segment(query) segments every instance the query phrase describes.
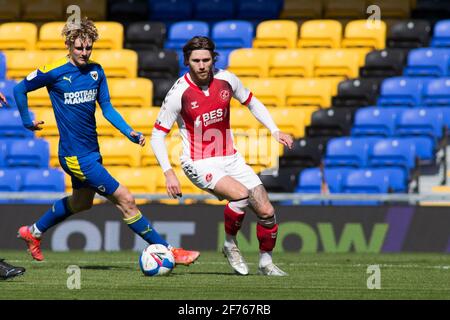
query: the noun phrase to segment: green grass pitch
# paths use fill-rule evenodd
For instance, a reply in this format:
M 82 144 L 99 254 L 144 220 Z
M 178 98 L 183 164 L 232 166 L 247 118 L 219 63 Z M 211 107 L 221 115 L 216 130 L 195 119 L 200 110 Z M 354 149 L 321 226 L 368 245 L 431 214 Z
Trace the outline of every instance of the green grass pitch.
M 54 252 L 44 252 L 46 260 L 42 262 L 32 262 L 27 253 L 16 251 L 3 251 L 0 255 L 10 263 L 26 267 L 26 275 L 7 281 L 0 281 L 0 299 L 126 299 L 197 300 L 222 299 L 226 300 L 255 299 L 261 300 L 314 299 L 450 299 L 450 254 L 324 254 L 274 253 L 274 259 L 281 268 L 289 273 L 289 277 L 268 277 L 257 275 L 257 253 L 244 253 L 252 273 L 248 276 L 238 276 L 234 274 L 223 256 L 217 252 L 203 252 L 198 261 L 189 267 L 177 266 L 169 277 L 145 277 L 139 270 L 137 253 L 129 251 L 119 252 L 99 252 L 95 253 L 79 252 L 58 253 Z M 67 289 L 67 281 L 70 276 L 67 272 L 68 265 L 79 265 L 81 272 L 81 288 L 72 290 Z M 368 265 L 380 265 L 380 289 L 367 289 L 367 282 L 372 273 L 367 273 Z

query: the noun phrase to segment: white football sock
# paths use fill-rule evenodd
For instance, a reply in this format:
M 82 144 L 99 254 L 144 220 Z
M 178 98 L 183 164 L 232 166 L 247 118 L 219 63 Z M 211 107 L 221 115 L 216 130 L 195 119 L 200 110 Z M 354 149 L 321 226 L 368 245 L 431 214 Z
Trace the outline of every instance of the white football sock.
M 225 236 L 224 246 L 228 248 L 230 248 L 238 245 L 237 244 L 236 236 L 231 235 L 227 234 Z
M 264 251 L 260 251 L 259 267 L 264 267 L 272 263 L 272 252 L 270 251 L 271 252 Z
M 36 224 L 33 224 L 29 229 L 31 233 L 33 236 L 33 237 L 37 238 L 41 238 L 42 234 L 42 232 L 37 228 Z

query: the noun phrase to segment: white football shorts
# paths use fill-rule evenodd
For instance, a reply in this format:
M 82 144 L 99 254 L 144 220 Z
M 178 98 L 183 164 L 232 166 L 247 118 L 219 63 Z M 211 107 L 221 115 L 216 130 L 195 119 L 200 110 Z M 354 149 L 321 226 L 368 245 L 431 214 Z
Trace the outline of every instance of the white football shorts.
M 204 190 L 209 191 L 213 190 L 219 180 L 225 176 L 230 176 L 245 186 L 249 190 L 254 188 L 262 183 L 260 179 L 249 165 L 246 164 L 244 159 L 238 151 L 235 154 L 228 156 L 213 157 L 194 161 L 191 159 L 181 159 L 182 168 L 188 178 L 198 187 Z

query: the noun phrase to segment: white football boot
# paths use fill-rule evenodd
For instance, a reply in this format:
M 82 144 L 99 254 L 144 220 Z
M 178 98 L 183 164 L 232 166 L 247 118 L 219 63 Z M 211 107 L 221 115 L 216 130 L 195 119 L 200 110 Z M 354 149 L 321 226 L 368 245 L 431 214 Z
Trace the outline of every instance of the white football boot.
M 277 276 L 285 276 L 289 275 L 287 273 L 283 271 L 273 263 L 271 263 L 264 267 L 259 266 L 258 272 L 260 275 Z
M 229 247 L 228 246 L 224 246 L 222 251 L 224 255 L 227 259 L 230 265 L 238 275 L 248 275 L 249 271 L 248 267 L 243 257 L 240 252 L 239 248 L 237 246 L 233 246 Z

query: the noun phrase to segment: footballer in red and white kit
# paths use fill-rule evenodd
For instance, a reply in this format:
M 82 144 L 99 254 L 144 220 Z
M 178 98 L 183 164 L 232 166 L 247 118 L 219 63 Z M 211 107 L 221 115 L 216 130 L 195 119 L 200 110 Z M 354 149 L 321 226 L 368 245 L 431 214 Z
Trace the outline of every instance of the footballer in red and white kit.
M 228 71 L 215 69 L 214 64 L 216 56 L 214 43 L 208 37 L 194 37 L 183 47 L 184 61 L 190 71 L 178 79 L 165 98 L 153 130 L 151 142 L 154 152 L 165 175 L 168 194 L 175 198 L 182 194 L 178 179 L 171 167 L 164 140 L 176 121 L 182 138 L 183 148 L 181 159 L 182 168 L 186 175 L 196 186 L 215 195 L 220 199 L 230 200 L 224 211 L 226 237 L 223 252 L 236 273 L 246 275 L 250 272 L 237 246 L 236 235 L 240 228 L 245 215 L 245 210 L 248 206 L 258 215 L 257 233 L 260 251 L 259 273 L 266 275 L 283 276 L 287 274 L 272 262 L 272 251 L 275 245 L 278 228 L 275 217 L 275 213 L 260 179 L 235 148 L 230 127 L 230 101 L 233 97 L 249 108 L 250 112 L 270 131 L 276 140 L 290 148 L 293 141 L 291 136 L 279 130 L 265 106 L 245 88 L 237 76 Z

